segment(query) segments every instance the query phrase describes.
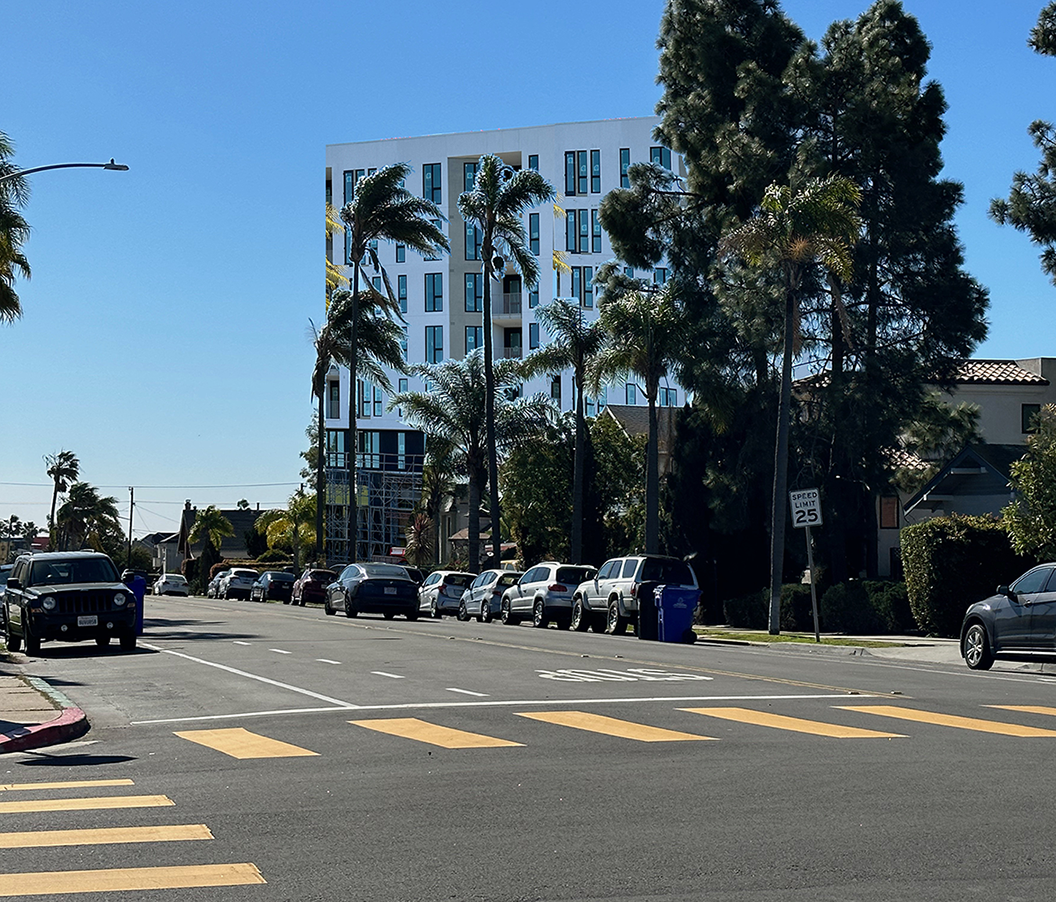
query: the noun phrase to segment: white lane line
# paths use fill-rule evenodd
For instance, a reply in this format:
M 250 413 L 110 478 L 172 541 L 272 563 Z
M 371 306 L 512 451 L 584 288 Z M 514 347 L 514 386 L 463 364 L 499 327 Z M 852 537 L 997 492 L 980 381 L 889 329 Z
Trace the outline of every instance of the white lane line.
M 333 665 L 340 665 L 341 662 L 329 659 L 314 659 L 318 662 L 325 663 Z
M 237 640 L 233 640 L 233 644 L 239 645 L 242 646 L 251 646 L 251 643 L 249 642 Z
M 269 651 L 281 654 L 287 655 L 292 654 L 292 652 L 276 648 L 270 648 Z
M 284 709 L 265 711 L 242 712 L 234 714 L 210 715 L 159 719 L 130 722 L 130 725 L 149 725 L 223 720 L 292 714 L 320 713 L 345 711 L 349 708 L 343 707 Z
M 451 687 L 447 687 L 446 691 L 449 691 L 483 698 L 488 696 L 487 694 Z
M 403 676 L 381 671 L 371 671 L 372 674 L 386 677 L 394 679 L 404 679 L 405 677 Z
M 139 643 L 145 648 L 174 656 L 260 682 L 297 693 L 348 709 L 355 709 L 360 706 L 346 701 L 337 699 L 299 687 L 284 683 L 218 663 L 209 661 L 179 652 L 144 643 Z

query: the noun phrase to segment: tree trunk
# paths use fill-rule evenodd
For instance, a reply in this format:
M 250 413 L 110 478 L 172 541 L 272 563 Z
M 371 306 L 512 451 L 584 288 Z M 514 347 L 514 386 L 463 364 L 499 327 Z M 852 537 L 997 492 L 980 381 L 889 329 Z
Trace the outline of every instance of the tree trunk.
M 656 407 L 657 386 L 651 386 L 648 395 L 648 422 L 646 492 L 645 550 L 647 554 L 655 554 L 659 552 L 659 483 L 658 460 L 658 421 Z
M 582 366 L 575 371 L 576 411 L 576 423 L 574 461 L 573 500 L 572 520 L 570 541 L 571 563 L 578 564 L 583 562 L 584 479 L 585 432 L 584 401 L 582 385 Z
M 771 588 L 769 627 L 769 634 L 776 635 L 780 633 L 780 600 L 783 575 L 785 525 L 787 510 L 787 486 L 788 452 L 791 405 L 791 379 L 793 348 L 794 310 L 794 290 L 790 287 L 786 293 L 782 372 L 775 449 L 774 483 L 772 503 L 771 538 Z
M 326 431 L 324 427 L 324 394 L 326 387 L 325 375 L 321 385 L 317 386 L 318 394 L 317 457 L 316 492 L 316 513 L 315 522 L 316 528 L 315 561 L 320 564 L 324 562 L 324 525 L 323 514 L 327 488 L 325 466 L 326 457 L 325 452 L 325 443 Z
M 356 563 L 358 553 L 358 522 L 356 472 L 356 431 L 357 425 L 356 421 L 358 397 L 357 366 L 357 356 L 360 264 L 357 258 L 353 265 L 352 318 L 350 330 L 350 358 L 349 373 L 350 377 L 348 446 L 346 450 L 346 462 L 348 469 L 349 493 L 348 518 L 348 546 L 347 563 Z
M 480 561 L 480 528 L 481 474 L 479 464 L 470 464 L 468 468 L 468 483 L 469 505 L 468 528 L 468 572 L 478 573 Z
M 501 536 L 496 437 L 495 432 L 495 384 L 493 364 L 492 305 L 491 291 L 493 248 L 490 228 L 486 228 L 482 243 L 484 277 L 483 316 L 485 384 L 485 420 L 491 519 L 491 542 L 495 568 L 501 567 Z

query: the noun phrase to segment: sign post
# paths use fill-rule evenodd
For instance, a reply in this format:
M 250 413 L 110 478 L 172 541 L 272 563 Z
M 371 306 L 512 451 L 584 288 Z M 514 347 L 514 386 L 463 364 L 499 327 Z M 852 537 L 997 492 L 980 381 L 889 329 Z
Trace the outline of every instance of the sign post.
M 814 628 L 816 642 L 820 643 L 820 637 L 814 566 L 811 536 L 811 527 L 823 525 L 820 503 L 820 494 L 817 488 L 790 492 L 791 511 L 794 528 L 805 528 Z

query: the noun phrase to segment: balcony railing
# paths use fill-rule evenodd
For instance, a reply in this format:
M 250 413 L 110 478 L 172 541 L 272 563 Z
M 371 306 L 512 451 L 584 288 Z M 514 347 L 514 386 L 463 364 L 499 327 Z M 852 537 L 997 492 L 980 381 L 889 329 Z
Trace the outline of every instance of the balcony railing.
M 493 318 L 520 318 L 522 314 L 522 292 L 505 292 L 496 302 L 493 306 Z
M 505 346 L 498 349 L 499 355 L 501 358 L 510 359 L 521 359 L 523 350 L 521 346 Z

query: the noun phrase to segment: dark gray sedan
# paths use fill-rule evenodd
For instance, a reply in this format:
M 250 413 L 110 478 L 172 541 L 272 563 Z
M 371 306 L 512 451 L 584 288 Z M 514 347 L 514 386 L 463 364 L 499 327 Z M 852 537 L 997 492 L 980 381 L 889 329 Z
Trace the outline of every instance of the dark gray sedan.
M 359 563 L 346 566 L 334 582 L 327 585 L 323 608 L 328 616 L 342 609 L 348 618 L 356 617 L 360 613 L 381 613 L 388 620 L 399 614 L 406 616 L 408 620 L 418 620 L 418 586 L 409 576 L 404 568 L 396 565 L 377 563 Z
M 1046 563 L 1033 568 L 1019 578 L 1010 586 L 999 586 L 996 594 L 969 607 L 962 624 L 960 643 L 961 652 L 969 668 L 983 670 L 991 668 L 996 656 L 1041 653 L 1056 653 L 1056 563 Z

